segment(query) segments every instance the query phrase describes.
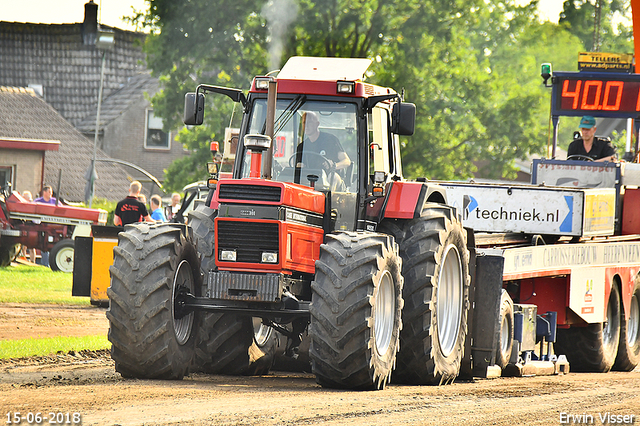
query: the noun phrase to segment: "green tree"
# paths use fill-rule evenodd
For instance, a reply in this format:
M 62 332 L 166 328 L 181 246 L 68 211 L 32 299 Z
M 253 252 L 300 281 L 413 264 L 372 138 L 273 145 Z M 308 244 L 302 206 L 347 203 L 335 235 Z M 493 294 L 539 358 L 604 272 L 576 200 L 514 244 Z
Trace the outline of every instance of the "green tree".
M 563 4 L 563 10 L 560 16 L 559 23 L 564 26 L 573 34 L 581 40 L 586 51 L 602 51 L 620 53 L 633 53 L 632 30 L 621 25 L 616 28 L 612 27 L 616 13 L 626 15 L 630 10 L 630 0 L 600 0 L 595 2 L 587 0 L 566 0 Z M 600 3 L 600 13 L 599 26 L 596 26 L 596 3 Z M 599 27 L 599 31 L 595 30 Z
M 161 80 L 163 90 L 153 98 L 154 111 L 164 118 L 167 130 L 180 125 L 184 92 L 193 91 L 198 82 L 248 89 L 252 77 L 277 68 L 291 55 L 366 57 L 375 59 L 367 75 L 369 82 L 406 91 L 406 100 L 417 104 L 417 124 L 415 136 L 402 139 L 405 176 L 447 179 L 472 177 L 477 159 L 489 162 L 492 177 L 513 176 L 513 160 L 543 150 L 547 142 L 549 92 L 542 87 L 539 72 L 540 62 L 553 62 L 557 70 L 574 63 L 583 44 L 563 26 L 539 23 L 536 16 L 537 1 L 519 7 L 514 1 L 456 0 L 361 0 L 269 0 L 265 3 L 252 0 L 149 0 L 151 10 L 141 18 L 152 31 L 145 46 L 149 65 Z M 221 140 L 234 107 L 230 100 L 217 96 L 206 102 L 206 126 L 180 131 L 179 139 L 193 154 L 174 163 L 167 171 L 166 187 L 174 191 L 191 180 L 205 178 L 205 163 L 210 157 L 209 140 Z M 240 111 L 236 109 L 234 123 L 238 122 Z

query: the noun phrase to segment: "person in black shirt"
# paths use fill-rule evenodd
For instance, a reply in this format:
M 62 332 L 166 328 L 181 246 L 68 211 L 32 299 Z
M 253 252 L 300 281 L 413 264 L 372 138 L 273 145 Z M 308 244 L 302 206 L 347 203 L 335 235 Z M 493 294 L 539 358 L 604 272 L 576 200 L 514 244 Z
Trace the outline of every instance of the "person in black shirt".
M 332 172 L 350 167 L 351 161 L 337 138 L 333 135 L 329 133 L 319 131 L 319 120 L 315 112 L 305 112 L 305 128 L 304 132 L 306 137 L 303 141 L 297 148 L 296 162 L 300 162 L 302 155 L 302 150 L 306 153 L 314 153 L 322 156 L 324 160 L 322 167 L 328 172 Z
M 567 155 L 567 159 L 573 156 L 587 157 L 599 162 L 610 161 L 614 161 L 616 157 L 615 147 L 609 141 L 595 137 L 596 125 L 596 121 L 594 117 L 590 116 L 585 116 L 581 118 L 580 127 L 582 138 L 575 139 L 569 146 Z
M 137 198 L 141 190 L 141 185 L 139 181 L 134 181 L 130 184 L 129 195 L 118 203 L 115 211 L 114 220 L 114 224 L 117 226 L 123 226 L 129 224 L 145 221 L 150 222 L 155 222 L 149 214 L 145 204 L 141 203 Z

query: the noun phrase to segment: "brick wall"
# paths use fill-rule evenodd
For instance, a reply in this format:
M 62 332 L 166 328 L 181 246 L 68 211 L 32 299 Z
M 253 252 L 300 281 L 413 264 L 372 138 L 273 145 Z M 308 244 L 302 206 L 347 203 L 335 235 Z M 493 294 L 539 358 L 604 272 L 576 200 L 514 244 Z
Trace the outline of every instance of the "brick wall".
M 105 129 L 103 146 L 106 153 L 112 157 L 131 162 L 148 171 L 160 181 L 164 181 L 164 170 L 176 159 L 188 154 L 175 139 L 176 131 L 171 132 L 172 139 L 169 150 L 163 149 L 149 149 L 144 147 L 146 127 L 146 112 L 151 106 L 141 93 L 136 101 L 131 103 L 124 113 L 107 125 Z M 143 175 L 133 169 L 129 168 L 127 171 L 137 178 L 144 179 Z

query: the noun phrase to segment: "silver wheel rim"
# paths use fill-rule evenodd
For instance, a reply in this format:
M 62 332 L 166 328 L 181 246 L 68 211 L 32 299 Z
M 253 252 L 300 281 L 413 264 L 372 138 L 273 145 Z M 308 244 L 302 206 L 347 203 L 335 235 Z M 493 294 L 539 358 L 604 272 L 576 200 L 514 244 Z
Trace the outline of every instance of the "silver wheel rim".
M 382 356 L 388 351 L 392 338 L 395 319 L 396 303 L 393 279 L 389 271 L 384 270 L 378 284 L 378 292 L 375 303 L 374 337 L 378 353 Z
M 257 345 L 263 347 L 270 337 L 273 331 L 272 327 L 264 325 L 261 318 L 254 317 L 252 318 L 254 333 L 254 338 Z
M 633 346 L 637 343 L 640 324 L 640 307 L 639 305 L 640 301 L 635 293 L 631 299 L 630 306 L 629 319 L 627 325 L 627 341 L 629 346 Z
M 613 290 L 610 296 L 607 307 L 607 314 L 606 321 L 603 325 L 602 333 L 603 335 L 603 345 L 607 347 L 612 345 L 617 334 L 617 327 L 613 326 L 619 321 L 619 315 L 613 312 L 614 311 L 614 307 Z
M 510 331 L 509 322 L 506 316 L 504 316 L 502 320 L 501 329 L 501 350 L 502 354 L 506 354 L 507 353 L 510 334 Z
M 184 345 L 188 341 L 191 334 L 194 318 L 194 313 L 192 312 L 179 319 L 175 318 L 175 301 L 177 294 L 177 290 L 181 287 L 186 288 L 192 295 L 194 291 L 194 280 L 190 264 L 186 260 L 182 260 L 179 265 L 174 276 L 172 291 L 171 313 L 174 331 L 177 341 L 180 345 Z
M 73 272 L 74 258 L 74 247 L 64 247 L 56 253 L 55 261 L 59 271 L 69 273 Z
M 455 348 L 458 337 L 463 306 L 463 293 L 462 270 L 460 258 L 457 248 L 453 245 L 449 245 L 444 252 L 442 265 L 438 281 L 437 294 L 437 327 L 441 351 L 445 357 L 449 356 Z

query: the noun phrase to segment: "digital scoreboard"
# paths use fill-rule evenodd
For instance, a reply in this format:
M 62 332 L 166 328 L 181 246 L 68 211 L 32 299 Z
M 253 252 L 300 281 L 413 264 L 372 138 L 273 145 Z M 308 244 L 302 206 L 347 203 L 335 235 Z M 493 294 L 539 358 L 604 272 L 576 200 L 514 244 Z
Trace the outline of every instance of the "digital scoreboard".
M 552 116 L 576 116 L 589 115 L 600 117 L 635 118 L 640 116 L 640 74 L 616 73 L 557 72 L 553 74 L 552 83 Z

